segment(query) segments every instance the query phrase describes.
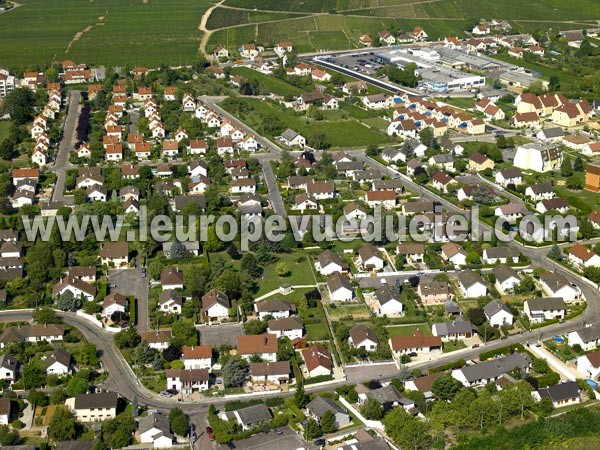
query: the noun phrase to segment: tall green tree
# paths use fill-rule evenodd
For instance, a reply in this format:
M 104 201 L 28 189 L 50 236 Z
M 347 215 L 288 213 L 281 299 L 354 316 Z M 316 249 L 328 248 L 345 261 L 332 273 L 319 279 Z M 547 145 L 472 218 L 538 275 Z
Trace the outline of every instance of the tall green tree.
M 77 427 L 76 420 L 72 412 L 63 408 L 57 408 L 54 413 L 48 427 L 48 437 L 54 441 L 65 441 L 72 440 L 76 437 Z
M 332 433 L 337 430 L 335 419 L 335 415 L 331 410 L 327 410 L 323 415 L 320 423 L 322 432 L 327 434 Z

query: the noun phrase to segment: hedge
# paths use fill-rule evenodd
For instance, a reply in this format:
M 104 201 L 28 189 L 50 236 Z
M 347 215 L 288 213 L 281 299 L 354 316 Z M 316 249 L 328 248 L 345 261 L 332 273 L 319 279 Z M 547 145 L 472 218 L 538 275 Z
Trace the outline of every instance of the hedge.
M 452 362 L 436 367 L 429 369 L 429 374 L 444 372 L 448 370 L 457 369 L 462 367 L 466 365 L 466 361 L 465 359 L 462 359 Z
M 331 375 L 320 375 L 315 377 L 309 378 L 304 380 L 304 385 L 306 385 L 329 381 L 333 380 L 333 376 Z
M 482 353 L 479 356 L 480 361 L 484 361 L 490 358 L 494 357 L 498 355 L 507 355 L 515 352 L 516 351 L 521 352 L 525 352 L 526 350 L 522 344 L 516 343 L 517 344 L 512 344 L 508 346 Z

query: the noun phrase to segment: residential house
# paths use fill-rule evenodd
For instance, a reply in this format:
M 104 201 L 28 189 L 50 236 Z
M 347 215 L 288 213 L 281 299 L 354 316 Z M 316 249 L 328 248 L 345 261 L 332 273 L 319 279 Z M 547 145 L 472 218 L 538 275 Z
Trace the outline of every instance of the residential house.
M 305 363 L 305 369 L 309 378 L 320 376 L 331 375 L 334 367 L 333 359 L 331 353 L 324 347 L 320 344 L 315 344 L 301 352 Z
M 388 286 L 385 285 L 374 291 L 374 298 L 370 306 L 374 313 L 379 316 L 389 316 L 387 317 L 402 316 L 404 309 L 404 305 L 398 293 Z
M 72 359 L 72 355 L 64 349 L 56 348 L 50 355 L 45 358 L 44 363 L 47 375 L 65 375 L 71 373 L 72 369 L 71 361 Z
M 523 184 L 523 178 L 521 170 L 515 167 L 511 167 L 497 172 L 495 178 L 496 183 L 504 187 L 515 186 L 515 187 Z
M 513 325 L 514 317 L 506 305 L 498 300 L 493 300 L 485 305 L 483 309 L 486 319 L 491 326 L 499 328 L 505 325 Z
M 99 393 L 81 394 L 66 400 L 65 404 L 69 409 L 75 413 L 77 421 L 82 422 L 97 422 L 115 418 L 117 409 L 118 399 L 117 393 L 111 392 L 97 392 Z
M 194 392 L 199 392 L 207 390 L 209 387 L 209 381 L 210 377 L 208 369 L 168 369 L 166 372 L 167 388 L 179 393 L 190 394 Z
M 393 210 L 396 206 L 397 196 L 395 192 L 390 190 L 380 190 L 378 191 L 367 191 L 365 196 L 365 200 L 368 206 L 372 208 L 379 206 L 387 210 Z
M 202 297 L 202 312 L 206 322 L 209 323 L 215 322 L 220 322 L 229 318 L 229 309 L 231 304 L 227 295 L 215 289 L 213 289 Z
M 155 412 L 143 417 L 138 418 L 138 430 L 139 442 L 142 444 L 152 444 L 154 448 L 168 448 L 172 447 L 174 440 L 174 436 L 171 432 L 169 419 L 167 415 L 160 412 Z
M 301 135 L 288 127 L 281 135 L 280 139 L 283 144 L 288 147 L 298 147 L 303 148 L 306 144 L 306 139 Z
M 417 294 L 419 295 L 421 302 L 424 306 L 428 306 L 445 304 L 451 297 L 449 286 L 447 282 L 438 282 L 428 279 L 420 279 L 417 288 Z
M 240 356 L 248 361 L 254 354 L 260 356 L 262 360 L 266 361 L 275 362 L 277 359 L 277 350 L 278 346 L 277 341 L 277 336 L 273 334 L 263 334 L 259 335 L 243 335 L 237 337 L 237 351 Z
M 544 172 L 559 169 L 563 161 L 563 154 L 561 148 L 555 144 L 543 142 L 541 143 L 531 143 L 517 146 L 517 148 L 513 163 L 515 167 L 525 170 L 532 170 L 538 172 Z
M 509 223 L 516 223 L 520 219 L 526 215 L 531 215 L 524 203 L 509 203 L 507 204 L 501 205 L 495 208 L 494 212 L 497 217 L 501 218 L 505 221 Z
M 43 342 L 62 341 L 65 331 L 65 327 L 62 325 L 49 324 L 45 325 L 27 325 L 6 327 L 0 336 L 0 348 L 3 348 L 7 345 L 20 342 L 23 343 L 27 342 L 34 343 Z
M 168 290 L 163 290 L 159 296 L 158 307 L 160 311 L 166 314 L 181 314 L 183 302 L 183 299 L 181 293 L 172 289 L 166 289 Z
M 165 268 L 161 273 L 160 280 L 162 287 L 163 291 L 168 290 L 183 289 L 184 285 L 184 277 L 183 272 L 176 268 Z
M 151 348 L 161 351 L 167 348 L 172 337 L 171 329 L 167 329 L 165 330 L 148 331 L 140 333 L 141 341 L 147 344 Z
M 7 381 L 11 384 L 16 381 L 19 375 L 20 369 L 21 364 L 17 358 L 11 355 L 5 353 L 5 354 L 0 355 L 0 380 Z
M 194 346 L 186 346 L 182 347 L 182 358 L 185 369 L 189 370 L 200 369 L 206 369 L 210 370 L 212 366 L 212 348 L 208 345 L 198 345 Z
M 354 294 L 351 283 L 349 278 L 338 273 L 331 275 L 327 280 L 327 287 L 331 302 L 332 301 L 344 301 L 348 302 L 353 300 Z
M 466 263 L 467 253 L 460 245 L 454 242 L 448 242 L 441 247 L 441 256 L 443 260 L 451 263 L 457 267 L 463 267 Z
M 80 298 L 87 301 L 93 300 L 96 294 L 96 289 L 93 285 L 76 278 L 65 277 L 55 284 L 52 289 L 52 296 L 55 298 L 64 294 L 68 291 L 76 298 Z
M 595 351 L 584 355 L 577 358 L 577 370 L 588 378 L 592 380 L 598 380 L 600 373 L 600 351 Z
M 497 289 L 500 293 L 505 294 L 514 290 L 515 286 L 519 284 L 521 281 L 518 275 L 514 269 L 504 265 L 500 265 L 495 267 L 492 271 L 496 279 L 495 285 Z
M 128 242 L 104 242 L 100 252 L 101 264 L 111 267 L 123 267 L 128 265 L 129 261 Z
M 482 256 L 482 263 L 491 265 L 499 263 L 503 264 L 518 263 L 519 261 L 519 254 L 508 246 L 503 247 L 487 247 L 483 249 Z
M 549 398 L 552 402 L 553 408 L 558 408 L 581 403 L 581 398 L 577 382 L 573 381 L 569 381 L 561 383 L 555 385 L 551 385 L 545 388 L 539 388 L 533 395 L 538 399 Z
M 111 318 L 113 314 L 117 312 L 121 313 L 125 313 L 128 309 L 128 301 L 126 297 L 121 294 L 117 292 L 113 292 L 105 297 L 102 303 L 103 310 L 102 311 L 102 316 L 106 318 Z
M 221 420 L 233 420 L 245 431 L 264 423 L 268 422 L 273 418 L 269 409 L 264 403 L 261 403 L 239 409 L 235 411 L 221 413 Z
M 415 331 L 413 336 L 403 336 L 393 337 L 389 339 L 389 345 L 395 358 L 400 359 L 401 356 L 405 354 L 418 353 L 441 354 L 442 346 L 442 341 L 440 337 L 431 336 L 427 336 L 419 330 Z
M 541 323 L 547 320 L 557 320 L 555 319 L 563 320 L 566 314 L 566 304 L 562 298 L 555 297 L 553 298 L 538 298 L 526 300 L 523 306 L 523 310 L 525 314 L 529 319 L 531 323 Z
M 461 339 L 465 339 L 470 338 L 477 333 L 476 327 L 469 321 L 464 320 L 462 317 L 458 317 L 451 322 L 439 322 L 432 325 L 432 335 L 440 337 L 445 342 Z
M 359 349 L 363 349 L 368 352 L 371 352 L 377 350 L 379 344 L 379 340 L 375 332 L 370 328 L 364 325 L 360 324 L 355 326 L 349 330 L 349 335 L 348 342 L 350 346 Z
M 581 244 L 577 243 L 571 247 L 567 256 L 568 262 L 581 269 L 588 267 L 600 267 L 600 257 L 595 252 L 591 250 L 587 247 Z
M 505 356 L 482 362 L 465 366 L 459 369 L 454 369 L 451 373 L 452 377 L 459 381 L 466 387 L 480 387 L 495 381 L 514 370 L 528 370 L 532 362 L 530 356 L 524 353 L 514 353 Z
M 425 246 L 421 243 L 400 243 L 399 241 L 397 248 L 397 254 L 405 257 L 407 264 L 414 265 L 425 262 L 424 261 Z
M 328 276 L 335 273 L 342 273 L 348 271 L 348 264 L 344 263 L 341 259 L 337 254 L 330 250 L 326 250 L 320 254 L 315 264 L 315 268 L 320 274 L 324 276 Z
M 568 345 L 570 346 L 579 345 L 583 351 L 588 351 L 596 349 L 600 343 L 600 324 L 591 324 L 578 330 L 568 333 Z
M 304 324 L 297 317 L 287 317 L 289 318 L 271 319 L 268 323 L 267 333 L 274 334 L 278 338 L 287 337 L 291 340 L 302 338 L 304 331 Z
M 469 157 L 468 168 L 471 171 L 481 172 L 487 169 L 493 169 L 495 165 L 493 161 L 486 156 L 478 152 L 475 152 Z
M 279 361 L 277 362 L 272 362 L 250 363 L 250 381 L 254 384 L 265 384 L 269 383 L 278 385 L 290 383 L 290 365 L 289 361 Z
M 533 201 L 536 202 L 543 200 L 555 198 L 555 195 L 552 184 L 548 182 L 539 184 L 532 185 L 527 187 L 525 191 L 525 195 Z
M 487 287 L 484 281 L 481 276 L 477 273 L 471 270 L 466 270 L 458 273 L 458 285 L 461 291 L 461 294 L 466 298 L 474 298 L 483 297 L 487 295 Z
M 436 379 L 443 375 L 444 375 L 444 372 L 433 373 L 428 375 L 422 376 L 405 381 L 404 385 L 406 390 L 412 391 L 416 391 L 420 392 L 424 395 L 426 400 L 430 400 L 434 398 L 434 395 L 432 391 L 432 386 Z
M 578 301 L 581 299 L 581 290 L 575 285 L 571 283 L 561 275 L 555 272 L 545 272 L 540 277 L 540 283 L 546 294 L 552 297 L 561 297 L 566 303 L 570 303 Z
M 277 298 L 276 298 L 259 301 L 254 303 L 254 310 L 259 320 L 263 320 L 268 316 L 277 319 L 288 318 L 293 315 L 295 315 L 297 311 L 295 305 L 287 302 L 287 301 Z
M 358 254 L 359 262 L 363 270 L 382 270 L 385 264 L 385 260 L 382 255 L 382 253 L 373 245 L 368 243 L 359 248 Z
M 346 410 L 336 402 L 330 398 L 326 397 L 318 396 L 306 405 L 307 415 L 320 422 L 327 411 L 333 413 L 335 420 L 335 424 L 336 428 L 340 428 L 349 425 L 351 422 L 350 416 Z

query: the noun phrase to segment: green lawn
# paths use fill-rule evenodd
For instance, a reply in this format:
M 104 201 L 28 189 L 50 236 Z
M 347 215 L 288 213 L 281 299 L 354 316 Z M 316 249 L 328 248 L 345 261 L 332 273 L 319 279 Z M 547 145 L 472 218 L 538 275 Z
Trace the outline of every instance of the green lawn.
M 366 304 L 362 303 L 347 304 L 335 303 L 326 306 L 329 313 L 330 318 L 334 320 L 346 317 L 351 316 L 356 319 L 361 319 L 368 318 L 370 314 Z
M 428 324 L 424 323 L 423 324 L 405 325 L 390 326 L 386 327 L 387 332 L 389 337 L 408 336 L 413 336 L 416 330 L 420 330 L 424 335 L 431 336 L 431 330 Z
M 284 262 L 290 269 L 290 274 L 285 277 L 279 277 L 275 271 L 276 263 L 266 268 L 261 278 L 258 282 L 260 288 L 255 296 L 260 296 L 277 289 L 283 284 L 300 285 L 314 285 L 315 282 L 311 268 L 307 259 L 302 253 L 292 253 L 280 255 L 279 262 Z
M 444 343 L 443 348 L 443 353 L 449 353 L 458 350 L 462 349 L 467 348 L 466 344 L 462 341 L 458 340 L 459 341 L 453 341 Z
M 9 134 L 9 130 L 11 125 L 11 121 L 0 121 L 0 142 L 4 141 L 4 139 L 8 138 Z
M 326 340 L 331 338 L 330 336 L 329 329 L 327 325 L 325 320 L 315 324 L 305 324 L 306 332 L 306 337 L 309 341 L 320 340 Z
M 282 96 L 286 96 L 291 95 L 295 96 L 303 93 L 303 90 L 284 81 L 273 76 L 267 75 L 246 67 L 235 67 L 231 69 L 231 74 L 241 76 L 248 80 L 256 79 L 261 85 L 266 87 L 271 93 Z
M 371 118 L 363 119 L 362 122 L 368 126 L 372 128 L 384 131 L 386 130 L 389 124 L 390 123 L 380 117 L 374 117 L 376 118 Z
M 2 64 L 11 67 L 22 68 L 43 67 L 53 62 L 69 59 L 91 65 L 105 65 L 109 67 L 120 65 L 131 67 L 140 66 L 156 67 L 163 63 L 173 65 L 192 64 L 197 56 L 201 35 L 198 26 L 202 15 L 210 3 L 208 0 L 153 0 L 132 2 L 125 0 L 97 0 L 86 2 L 75 0 L 55 0 L 51 2 L 40 0 L 22 0 L 22 5 L 9 13 L 0 15 L 0 41 L 2 45 Z
M 280 119 L 283 125 L 293 129 L 306 137 L 309 142 L 314 134 L 318 132 L 324 133 L 326 142 L 333 148 L 347 148 L 365 146 L 372 144 L 382 144 L 389 143 L 390 139 L 385 133 L 370 129 L 353 119 L 343 120 L 336 120 L 308 121 L 305 117 L 272 102 L 251 98 L 239 99 L 248 105 L 252 110 L 241 117 L 247 124 L 258 131 L 269 127 L 264 121 L 274 116 Z M 227 110 L 227 100 L 221 105 Z M 238 114 L 233 109 L 231 113 Z

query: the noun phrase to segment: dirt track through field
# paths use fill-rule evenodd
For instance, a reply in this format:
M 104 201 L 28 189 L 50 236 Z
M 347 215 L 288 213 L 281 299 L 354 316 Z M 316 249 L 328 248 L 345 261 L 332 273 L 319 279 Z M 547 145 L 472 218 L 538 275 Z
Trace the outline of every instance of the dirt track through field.
M 68 44 L 65 50 L 65 54 L 67 54 L 71 48 L 73 44 L 79 40 L 83 35 L 83 34 L 88 32 L 92 30 L 94 26 L 94 25 L 88 25 L 82 30 L 76 33 L 72 39 Z M 105 16 L 100 16 L 102 17 L 98 17 L 98 21 L 95 25 L 104 25 L 104 20 Z
M 199 26 L 199 30 L 203 33 L 200 44 L 199 52 L 208 57 L 209 56 L 206 50 L 206 46 L 211 35 L 213 31 L 209 31 L 206 27 L 207 22 L 213 10 L 220 6 L 226 0 L 221 0 L 220 2 L 215 4 L 206 10 L 201 19 L 201 22 Z

